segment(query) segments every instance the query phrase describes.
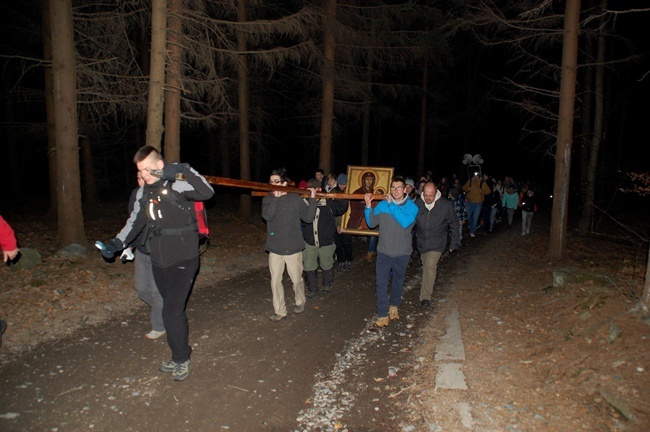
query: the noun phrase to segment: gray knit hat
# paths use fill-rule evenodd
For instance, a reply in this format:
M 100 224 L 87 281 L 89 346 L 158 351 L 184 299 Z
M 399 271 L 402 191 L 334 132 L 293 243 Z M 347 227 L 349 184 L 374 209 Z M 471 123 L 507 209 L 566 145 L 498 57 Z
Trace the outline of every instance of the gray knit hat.
M 348 181 L 347 177 L 345 174 L 341 173 L 337 178 L 337 184 L 342 185 L 347 185 Z

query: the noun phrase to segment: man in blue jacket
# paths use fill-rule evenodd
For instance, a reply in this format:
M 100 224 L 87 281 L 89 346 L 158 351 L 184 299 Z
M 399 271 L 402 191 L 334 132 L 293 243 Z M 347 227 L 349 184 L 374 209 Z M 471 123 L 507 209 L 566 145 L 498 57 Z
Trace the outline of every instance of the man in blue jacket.
M 429 182 L 423 187 L 422 200 L 417 200 L 418 211 L 416 221 L 416 227 L 417 248 L 420 255 L 423 268 L 423 274 L 420 295 L 420 302 L 423 307 L 429 307 L 437 272 L 437 265 L 442 254 L 447 247 L 448 236 L 451 237 L 449 248 L 450 253 L 457 248 L 459 233 L 459 225 L 453 203 L 444 198 L 433 182 Z
M 371 193 L 364 194 L 365 208 L 364 215 L 369 228 L 379 227 L 379 241 L 377 249 L 376 276 L 377 310 L 378 319 L 374 324 L 379 327 L 385 327 L 390 323 L 389 318 L 395 320 L 399 319 L 398 307 L 401 303 L 402 290 L 407 268 L 412 251 L 412 241 L 411 232 L 414 225 L 418 209 L 416 205 L 405 193 L 405 180 L 400 177 L 394 177 L 391 183 L 390 194 L 374 208 L 372 208 L 372 199 L 378 196 Z M 389 299 L 387 290 L 392 273 L 392 286 Z

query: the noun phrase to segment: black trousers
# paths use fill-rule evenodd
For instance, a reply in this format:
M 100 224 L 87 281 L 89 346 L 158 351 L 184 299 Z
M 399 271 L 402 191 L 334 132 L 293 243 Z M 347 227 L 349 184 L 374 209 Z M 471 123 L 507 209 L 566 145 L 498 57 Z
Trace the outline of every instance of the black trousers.
M 335 236 L 337 262 L 342 262 L 353 261 L 353 250 L 352 235 L 348 234 L 342 234 L 336 233 Z
M 181 363 L 190 359 L 191 349 L 188 341 L 189 331 L 186 309 L 187 302 L 199 267 L 199 256 L 192 259 L 180 262 L 164 268 L 152 266 L 154 279 L 163 299 L 163 320 L 167 336 L 167 341 L 172 353 L 172 360 L 177 363 Z

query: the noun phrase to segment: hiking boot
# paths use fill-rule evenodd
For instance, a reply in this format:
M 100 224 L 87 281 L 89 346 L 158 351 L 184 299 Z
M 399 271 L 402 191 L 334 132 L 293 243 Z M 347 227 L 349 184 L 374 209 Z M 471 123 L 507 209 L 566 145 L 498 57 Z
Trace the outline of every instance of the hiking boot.
M 146 339 L 154 340 L 158 339 L 166 333 L 166 331 L 159 331 L 151 330 L 150 332 L 144 335 Z
M 305 305 L 303 304 L 301 305 L 296 305 L 294 309 L 294 313 L 299 314 L 303 312 L 305 308 Z
M 389 317 L 379 317 L 377 321 L 375 321 L 374 325 L 377 327 L 382 328 L 388 326 L 390 322 Z
M 318 299 L 319 295 L 319 293 L 317 292 L 309 291 L 306 295 L 306 299 L 309 300 L 313 300 Z
M 399 319 L 398 308 L 397 306 L 390 306 L 389 309 L 389 314 L 390 320 L 397 320 Z
M 272 321 L 277 322 L 278 322 L 286 318 L 286 316 L 279 315 L 274 313 L 274 314 L 271 315 L 269 319 Z
M 176 363 L 172 373 L 173 375 L 173 380 L 176 381 L 182 381 L 184 380 L 188 377 L 189 373 L 190 360 L 188 358 L 188 360 L 182 363 Z
M 167 373 L 173 372 L 176 366 L 175 362 L 171 360 L 167 360 L 169 361 L 164 361 L 159 368 L 160 371 Z

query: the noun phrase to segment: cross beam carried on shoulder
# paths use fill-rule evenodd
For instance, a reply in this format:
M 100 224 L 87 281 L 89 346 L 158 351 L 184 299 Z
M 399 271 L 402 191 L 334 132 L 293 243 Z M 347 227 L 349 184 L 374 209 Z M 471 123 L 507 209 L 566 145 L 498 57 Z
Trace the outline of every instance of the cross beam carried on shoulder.
M 289 186 L 274 185 L 258 182 L 206 175 L 204 178 L 211 184 L 221 186 L 243 188 L 252 190 L 251 194 L 254 196 L 265 196 L 268 192 L 279 191 L 290 193 L 297 193 L 304 197 L 309 197 L 311 192 L 307 189 Z M 347 199 L 350 200 L 364 200 L 364 194 L 329 193 L 321 192 L 317 192 L 315 197 L 320 198 Z M 162 170 L 152 170 L 152 175 L 162 178 Z M 185 180 L 182 174 L 178 174 L 176 180 Z

